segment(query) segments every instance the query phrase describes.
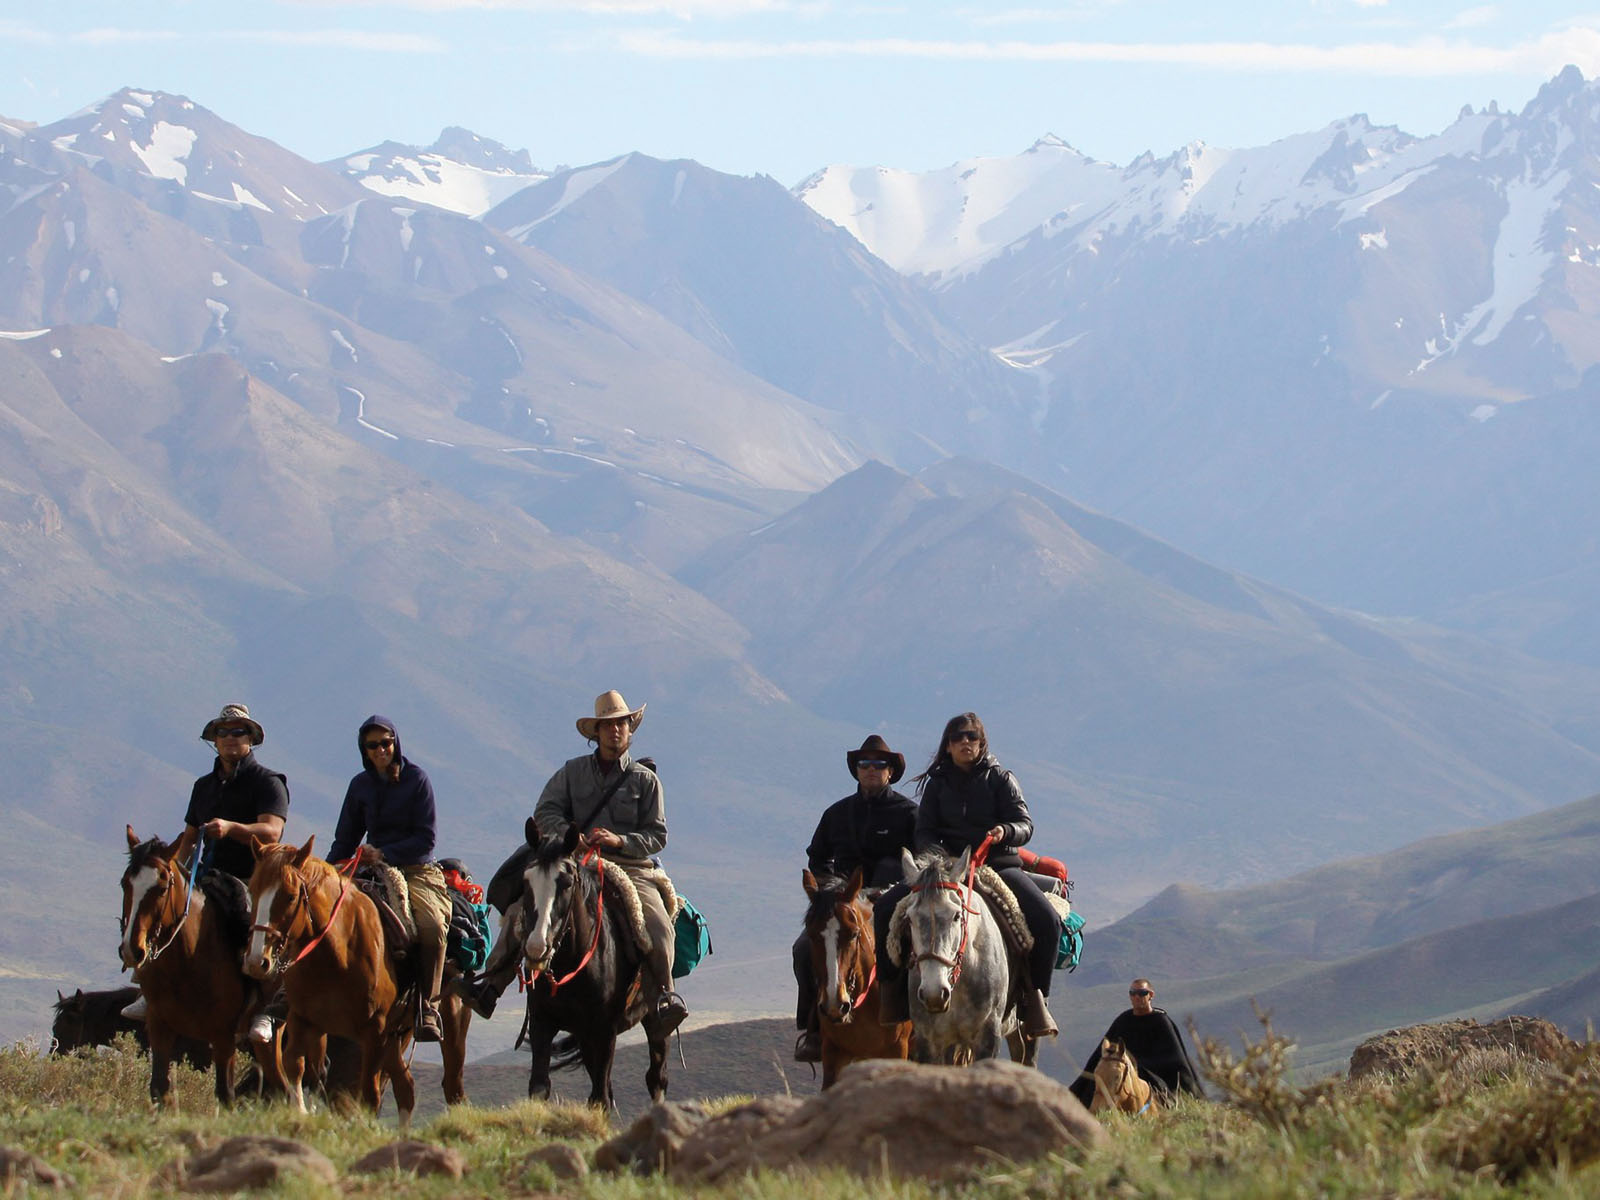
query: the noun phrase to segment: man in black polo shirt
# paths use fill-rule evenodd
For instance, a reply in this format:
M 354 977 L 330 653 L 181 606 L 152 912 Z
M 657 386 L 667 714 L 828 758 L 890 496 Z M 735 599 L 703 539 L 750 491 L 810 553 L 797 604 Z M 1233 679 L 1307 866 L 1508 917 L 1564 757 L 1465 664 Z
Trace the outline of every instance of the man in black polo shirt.
M 290 801 L 285 776 L 260 764 L 252 750 L 264 741 L 264 732 L 243 704 L 228 704 L 202 728 L 201 740 L 214 744 L 216 755 L 212 770 L 195 781 L 185 816 L 186 830 L 201 849 L 201 869 L 217 871 L 247 883 L 256 863 L 251 848 L 252 836 L 273 844 L 280 839 Z M 257 1015 L 251 1025 L 250 1035 L 257 1040 L 270 1041 L 272 1028 L 266 1014 Z M 126 1017 L 143 1020 L 146 1003 L 142 995 L 122 1011 Z

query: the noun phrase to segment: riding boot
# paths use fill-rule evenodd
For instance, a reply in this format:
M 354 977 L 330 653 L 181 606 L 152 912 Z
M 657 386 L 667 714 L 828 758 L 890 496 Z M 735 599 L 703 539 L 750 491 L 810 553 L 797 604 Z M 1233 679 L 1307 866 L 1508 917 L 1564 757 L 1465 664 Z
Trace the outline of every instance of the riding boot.
M 1023 1021 L 1023 1032 L 1025 1036 L 1035 1039 L 1058 1036 L 1059 1030 L 1049 1011 L 1044 993 L 1036 988 L 1025 989 L 1022 999 Z
M 669 988 L 661 988 L 648 1013 L 641 1023 L 650 1039 L 664 1038 L 679 1026 L 687 1015 L 687 1008 L 681 997 Z
M 822 1061 L 822 1052 L 820 1030 L 820 1020 L 815 1001 L 810 1007 L 809 1024 L 804 1027 L 796 1043 L 794 1051 L 794 1061 L 804 1063 L 817 1063 Z
M 130 1020 L 143 1021 L 147 1018 L 147 1002 L 142 992 L 132 1001 L 120 1010 L 120 1015 Z
M 444 961 L 444 946 L 425 939 L 419 947 L 420 967 L 418 983 L 419 997 L 419 1010 L 414 1032 L 417 1042 L 437 1042 L 442 1040 L 443 1033 L 438 1006 Z

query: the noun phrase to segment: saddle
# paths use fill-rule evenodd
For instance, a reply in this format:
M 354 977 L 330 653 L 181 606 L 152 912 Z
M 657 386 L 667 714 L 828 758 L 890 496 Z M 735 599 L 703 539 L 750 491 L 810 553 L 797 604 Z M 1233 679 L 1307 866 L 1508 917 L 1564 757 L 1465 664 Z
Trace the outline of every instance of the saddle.
M 409 890 L 403 873 L 388 865 L 379 863 L 360 867 L 353 880 L 353 885 L 371 899 L 378 911 L 387 954 L 397 968 L 416 959 L 417 942 L 415 926 L 410 914 Z
M 253 919 L 248 890 L 243 881 L 230 874 L 214 870 L 203 872 L 198 882 L 198 889 L 214 909 L 220 919 L 220 926 L 227 944 L 243 952 L 248 943 L 250 927 Z

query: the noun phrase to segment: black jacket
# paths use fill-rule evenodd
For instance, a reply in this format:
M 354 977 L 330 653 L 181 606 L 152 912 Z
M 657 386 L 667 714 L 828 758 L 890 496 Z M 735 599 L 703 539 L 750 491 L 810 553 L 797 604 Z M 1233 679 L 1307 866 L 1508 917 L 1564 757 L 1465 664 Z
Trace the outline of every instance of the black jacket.
M 253 825 L 260 815 L 288 816 L 289 796 L 285 776 L 262 765 L 251 752 L 240 761 L 231 777 L 225 777 L 221 771 L 220 759 L 215 760 L 212 771 L 195 781 L 185 816 L 185 824 L 198 828 L 215 818 Z M 249 845 L 229 838 L 207 839 L 202 861 L 214 869 L 247 882 L 253 872 L 255 860 Z
M 869 800 L 858 791 L 826 808 L 807 849 L 808 866 L 815 876 L 831 875 L 846 878 L 859 867 L 867 886 L 888 886 L 901 880 L 901 851 L 913 845 L 917 811 L 916 802 L 891 787 Z
M 946 763 L 935 764 L 924 783 L 916 822 L 915 847 L 919 853 L 937 844 L 953 856 L 980 845 L 988 830 L 999 824 L 1006 831 L 1001 843 L 991 847 L 987 862 L 996 869 L 1021 865 L 1015 849 L 1027 843 L 1033 835 L 1033 823 L 1015 776 L 999 765 L 992 755 L 986 755 L 968 772 Z
M 349 782 L 328 857 L 329 861 L 340 862 L 355 852 L 363 838 L 381 852 L 387 864 L 397 867 L 431 863 L 436 840 L 436 817 L 434 793 L 424 770 L 403 757 L 397 732 L 392 722 L 375 715 L 362 724 L 362 733 L 371 728 L 385 728 L 395 739 L 395 760 L 401 763 L 400 779 L 392 783 L 369 764 L 359 745 L 362 734 L 358 732 L 358 753 L 362 753 L 363 770 Z
M 1151 1082 L 1159 1081 L 1171 1093 L 1183 1092 L 1196 1096 L 1204 1096 L 1203 1090 L 1178 1028 L 1164 1009 L 1154 1008 L 1150 1014 L 1139 1015 L 1128 1009 L 1115 1018 L 1103 1037 L 1122 1042 L 1138 1064 L 1139 1074 Z M 1081 1078 L 1070 1086 L 1086 1105 L 1093 1092 L 1093 1083 Z M 1091 1075 L 1101 1057 L 1098 1044 L 1083 1069 Z

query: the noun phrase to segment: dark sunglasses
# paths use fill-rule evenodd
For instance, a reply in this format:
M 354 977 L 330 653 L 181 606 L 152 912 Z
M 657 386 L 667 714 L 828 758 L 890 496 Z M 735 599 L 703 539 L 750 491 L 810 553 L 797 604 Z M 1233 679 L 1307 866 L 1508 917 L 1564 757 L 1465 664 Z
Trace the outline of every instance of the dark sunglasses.
M 248 737 L 252 736 L 252 730 L 248 727 L 228 727 L 226 728 L 218 728 L 215 733 L 216 738 L 231 737 Z
M 953 743 L 964 742 L 976 742 L 980 741 L 982 736 L 978 731 L 969 729 L 955 732 L 950 735 L 949 742 Z
M 866 768 L 887 768 L 889 764 L 887 760 L 879 759 L 857 759 L 857 769 Z
M 363 743 L 365 749 L 370 750 L 385 749 L 392 748 L 395 744 L 393 739 L 382 739 L 380 740 L 367 741 Z
M 1129 993 L 1130 997 L 1147 997 L 1153 995 L 1153 991 L 1149 989 L 1130 989 Z

